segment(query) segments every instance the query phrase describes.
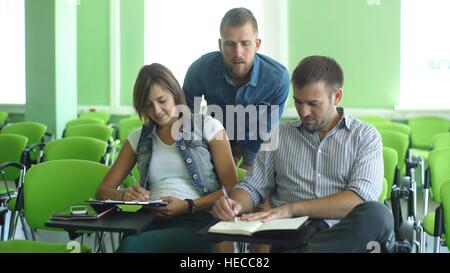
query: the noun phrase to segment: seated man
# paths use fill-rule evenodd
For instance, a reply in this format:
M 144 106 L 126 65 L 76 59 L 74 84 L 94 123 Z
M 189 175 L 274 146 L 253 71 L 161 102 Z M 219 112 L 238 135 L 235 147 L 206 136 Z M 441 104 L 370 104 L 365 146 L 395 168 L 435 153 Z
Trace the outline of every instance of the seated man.
M 311 220 L 306 224 L 315 227 L 315 232 L 304 246 L 292 248 L 273 247 L 271 252 L 368 252 L 378 242 L 382 248 L 392 239 L 393 219 L 387 207 L 375 201 L 381 193 L 383 176 L 382 144 L 380 136 L 372 126 L 353 118 L 336 105 L 342 100 L 343 72 L 338 63 L 331 58 L 320 56 L 311 56 L 302 60 L 296 68 L 292 76 L 295 106 L 300 120 L 282 124 L 271 132 L 270 137 L 264 145 L 273 145 L 259 151 L 254 165 L 243 181 L 235 186 L 230 194 L 229 205 L 223 197 L 218 199 L 213 208 L 214 217 L 224 220 L 230 220 L 234 215 L 251 212 L 261 201 L 271 195 L 272 210 L 242 215 L 241 220 L 261 220 L 265 222 L 273 219 L 309 216 Z

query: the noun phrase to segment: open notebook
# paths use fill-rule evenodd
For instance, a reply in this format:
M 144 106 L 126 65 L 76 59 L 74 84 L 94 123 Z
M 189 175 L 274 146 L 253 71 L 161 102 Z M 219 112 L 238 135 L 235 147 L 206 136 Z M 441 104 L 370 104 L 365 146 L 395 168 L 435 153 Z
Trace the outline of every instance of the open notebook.
M 232 234 L 237 235 L 246 235 L 250 236 L 257 232 L 268 231 L 293 231 L 298 229 L 308 218 L 307 216 L 303 217 L 284 219 L 277 219 L 264 223 L 260 221 L 252 221 L 248 222 L 239 220 L 237 222 L 231 221 L 221 221 L 210 227 L 208 231 L 210 233 Z

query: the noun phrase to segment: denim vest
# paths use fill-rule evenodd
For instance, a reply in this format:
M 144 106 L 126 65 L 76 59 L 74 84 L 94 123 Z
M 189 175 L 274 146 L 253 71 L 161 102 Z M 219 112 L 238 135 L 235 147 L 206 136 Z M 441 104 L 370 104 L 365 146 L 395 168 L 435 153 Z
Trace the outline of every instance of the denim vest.
M 182 128 L 175 138 L 177 149 L 185 164 L 188 173 L 192 179 L 194 185 L 203 196 L 213 192 L 220 188 L 220 184 L 215 171 L 208 143 L 203 136 L 203 125 L 204 117 L 198 114 L 193 114 L 191 117 L 191 126 L 186 130 Z M 152 122 L 147 125 L 143 125 L 137 148 L 137 161 L 141 179 L 140 185 L 149 191 L 149 165 L 151 160 L 153 144 L 156 136 L 156 125 Z

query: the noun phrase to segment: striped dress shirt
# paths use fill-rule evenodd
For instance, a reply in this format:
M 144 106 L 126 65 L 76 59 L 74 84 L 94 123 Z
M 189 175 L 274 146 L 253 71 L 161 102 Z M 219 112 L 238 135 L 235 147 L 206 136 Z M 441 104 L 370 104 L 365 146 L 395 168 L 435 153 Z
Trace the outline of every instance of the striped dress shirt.
M 311 133 L 304 128 L 299 120 L 284 123 L 279 126 L 278 131 L 272 130 L 271 139 L 278 132 L 278 147 L 270 151 L 259 151 L 252 169 L 247 172 L 245 179 L 233 187 L 242 189 L 249 193 L 255 206 L 270 196 L 273 208 L 289 203 L 326 197 L 347 190 L 353 191 L 365 201 L 377 200 L 382 190 L 382 183 L 384 174 L 381 137 L 373 126 L 353 118 L 345 113 L 342 108 L 337 108 L 342 120 L 320 141 L 318 132 Z M 330 227 L 337 223 L 340 219 L 324 219 Z

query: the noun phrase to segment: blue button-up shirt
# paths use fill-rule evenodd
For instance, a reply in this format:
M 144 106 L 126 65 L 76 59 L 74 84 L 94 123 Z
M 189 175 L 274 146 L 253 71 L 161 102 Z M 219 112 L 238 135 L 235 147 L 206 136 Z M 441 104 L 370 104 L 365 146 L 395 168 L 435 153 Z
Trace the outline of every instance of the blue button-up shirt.
M 204 97 L 208 104 L 208 111 L 214 111 L 216 115 L 215 118 L 221 121 L 231 138 L 235 140 L 244 150 L 244 162 L 252 164 L 259 149 L 262 141 L 266 135 L 263 133 L 268 132 L 278 124 L 282 114 L 289 91 L 290 76 L 286 68 L 282 65 L 269 57 L 257 53 L 255 56 L 250 78 L 248 83 L 238 88 L 234 84 L 226 69 L 221 52 L 217 51 L 203 55 L 190 66 L 184 81 L 183 89 L 186 96 L 187 103 L 191 110 L 200 109 L 200 105 L 194 105 L 194 97 Z M 265 105 L 267 110 L 266 115 L 262 114 L 256 115 L 258 126 L 249 122 L 249 114 L 245 114 L 245 137 L 242 139 L 238 137 L 239 130 L 238 127 L 244 122 L 243 117 L 239 118 L 238 115 L 234 115 L 234 124 L 226 120 L 227 115 L 226 110 L 227 105 L 235 107 L 240 105 L 249 110 L 251 105 L 262 111 L 261 105 Z M 216 105 L 222 109 L 223 115 L 218 115 L 210 105 Z M 271 111 L 278 111 L 277 117 L 273 121 Z

